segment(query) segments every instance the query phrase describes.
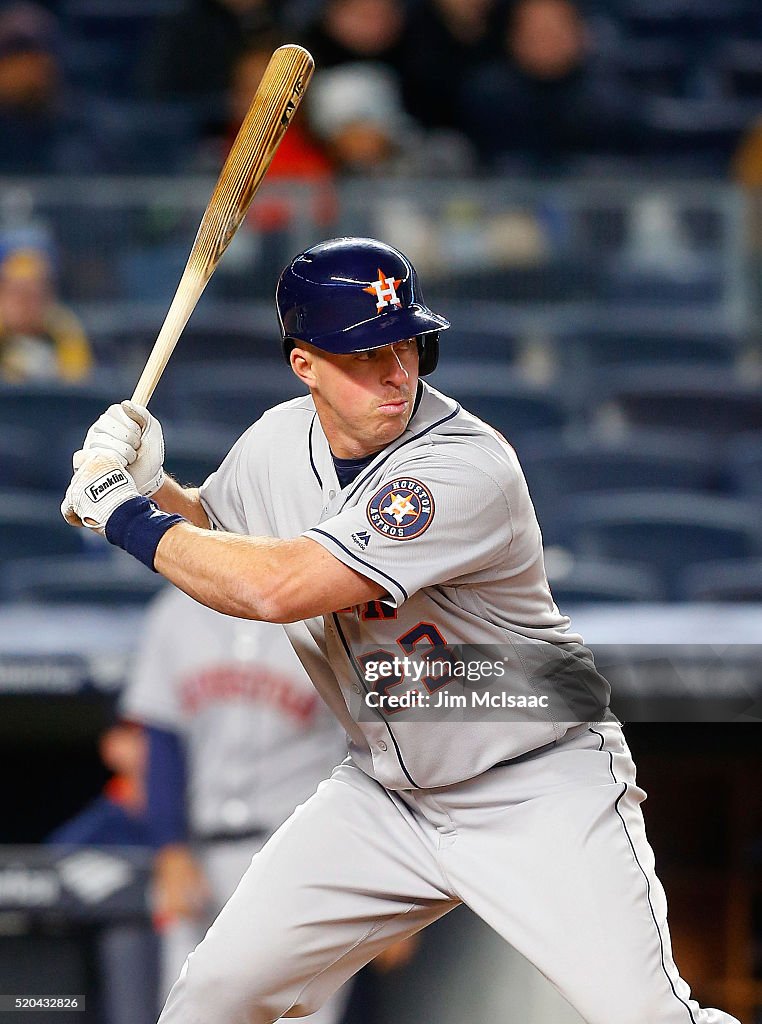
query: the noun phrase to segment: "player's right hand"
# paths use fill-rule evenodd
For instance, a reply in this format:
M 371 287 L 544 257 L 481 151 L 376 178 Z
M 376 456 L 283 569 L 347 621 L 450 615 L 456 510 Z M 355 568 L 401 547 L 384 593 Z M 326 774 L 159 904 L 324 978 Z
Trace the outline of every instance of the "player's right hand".
M 74 471 L 78 470 L 87 457 L 97 451 L 108 452 L 117 456 L 130 473 L 140 493 L 151 497 L 164 483 L 164 446 L 163 433 L 160 423 L 146 408 L 126 399 L 119 405 L 111 405 L 88 430 L 82 449 L 75 452 L 72 460 Z

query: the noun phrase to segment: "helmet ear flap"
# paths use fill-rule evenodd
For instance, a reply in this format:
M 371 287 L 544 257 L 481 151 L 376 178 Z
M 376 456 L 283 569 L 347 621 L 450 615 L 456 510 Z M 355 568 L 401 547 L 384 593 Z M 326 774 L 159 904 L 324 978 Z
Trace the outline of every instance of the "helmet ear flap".
M 436 368 L 438 362 L 439 348 L 439 331 L 433 331 L 417 337 L 419 356 L 419 376 L 425 376 L 433 372 Z

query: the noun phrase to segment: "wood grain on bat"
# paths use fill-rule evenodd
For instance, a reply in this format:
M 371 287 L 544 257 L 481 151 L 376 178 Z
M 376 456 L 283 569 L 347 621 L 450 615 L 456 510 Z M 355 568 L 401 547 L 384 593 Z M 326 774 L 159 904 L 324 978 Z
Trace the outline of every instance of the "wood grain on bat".
M 185 268 L 166 317 L 133 395 L 133 400 L 144 405 L 148 402 L 176 344 L 208 281 L 242 221 L 304 94 L 314 69 L 314 62 L 307 50 L 294 44 L 286 44 L 274 52 L 221 172 L 203 216 Z

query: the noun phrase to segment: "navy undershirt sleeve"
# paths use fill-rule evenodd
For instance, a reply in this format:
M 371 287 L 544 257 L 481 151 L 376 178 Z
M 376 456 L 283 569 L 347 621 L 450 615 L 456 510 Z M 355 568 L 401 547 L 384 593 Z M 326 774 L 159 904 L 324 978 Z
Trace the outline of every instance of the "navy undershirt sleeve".
M 188 837 L 186 806 L 186 766 L 184 746 L 181 736 L 176 732 L 150 726 L 145 729 L 148 741 L 147 800 L 146 817 L 152 844 L 156 846 L 186 842 Z

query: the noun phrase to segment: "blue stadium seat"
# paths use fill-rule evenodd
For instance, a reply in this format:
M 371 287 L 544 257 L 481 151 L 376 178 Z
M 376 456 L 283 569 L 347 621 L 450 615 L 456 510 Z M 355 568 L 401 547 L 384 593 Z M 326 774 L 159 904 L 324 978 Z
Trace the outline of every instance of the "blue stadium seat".
M 587 376 L 607 367 L 671 363 L 685 365 L 716 366 L 728 369 L 733 366 L 742 343 L 738 335 L 716 331 L 704 332 L 696 327 L 670 329 L 638 328 L 621 321 L 606 327 L 584 329 L 571 329 L 558 335 L 558 358 L 561 373 L 574 372 Z
M 659 574 L 668 593 L 674 598 L 680 597 L 678 574 L 687 567 L 700 561 L 755 557 L 762 555 L 762 525 L 757 504 L 713 495 L 666 492 L 631 492 L 569 498 L 564 510 L 563 541 L 575 554 L 591 557 L 646 562 Z
M 42 447 L 40 436 L 36 431 L 24 427 L 2 426 L 0 430 L 0 488 L 29 488 L 33 489 L 45 486 L 44 475 L 40 472 L 39 457 Z
M 272 406 L 306 392 L 281 359 L 257 360 L 252 359 L 243 361 L 218 361 L 200 362 L 176 367 L 167 382 L 170 393 L 169 399 L 178 416 L 189 417 L 210 425 L 226 426 L 240 433 Z
M 51 440 L 63 432 L 73 429 L 80 429 L 83 437 L 90 424 L 116 399 L 115 380 L 109 379 L 100 384 L 85 384 L 69 385 L 53 383 L 0 384 L 0 423 L 23 427 L 44 433 Z
M 519 455 L 546 541 L 554 542 L 563 523 L 566 499 L 577 495 L 608 492 L 684 490 L 688 491 L 713 490 L 721 480 L 722 466 L 720 447 L 708 438 L 682 437 L 673 433 L 635 430 L 619 438 L 608 439 L 589 434 L 531 438 L 520 447 Z
M 719 44 L 711 59 L 721 79 L 725 94 L 737 98 L 741 97 L 762 99 L 762 39 L 737 38 L 735 39 L 723 39 Z
M 218 468 L 223 459 L 237 438 L 239 432 L 233 428 L 209 426 L 203 423 L 186 423 L 164 422 L 163 426 L 166 448 L 165 468 L 180 484 L 197 486 L 204 482 L 207 476 Z
M 500 432 L 512 443 L 534 432 L 546 430 L 561 431 L 569 422 L 569 411 L 557 392 L 530 382 L 518 372 L 499 362 L 470 361 L 444 364 L 431 379 L 432 385 L 457 398 L 462 407 L 484 420 Z
M 0 593 L 4 600 L 58 604 L 139 605 L 146 603 L 166 584 L 162 577 L 150 571 L 139 562 L 120 551 L 111 549 L 112 553 L 100 558 L 77 557 L 19 558 L 4 563 Z
M 661 602 L 665 595 L 659 576 L 646 564 L 631 562 L 576 557 L 549 547 L 546 552 L 546 570 L 554 599 L 562 612 L 567 604 L 623 602 Z
M 514 363 L 521 350 L 521 340 L 501 325 L 495 330 L 490 331 L 460 326 L 458 320 L 454 318 L 453 325 L 443 337 L 440 349 L 440 365 L 444 366 L 465 358 L 484 360 L 497 360 L 507 364 Z M 458 317 L 457 311 L 453 316 Z
M 762 602 L 762 558 L 737 560 L 715 561 L 698 563 L 688 567 L 680 574 L 678 585 L 681 597 L 687 601 L 728 602 Z
M 42 490 L 59 490 L 67 485 L 71 475 L 71 453 L 80 446 L 89 426 L 109 405 L 123 396 L 123 384 L 116 378 L 104 378 L 101 384 L 66 385 L 54 383 L 0 385 L 0 433 L 10 428 L 33 432 L 36 438 L 34 455 L 32 460 L 35 476 L 27 485 Z
M 668 154 L 680 155 L 689 152 L 695 155 L 701 154 L 707 161 L 707 167 L 713 167 L 720 173 L 727 173 L 727 164 L 743 132 L 758 114 L 758 101 L 753 98 L 721 98 L 705 99 L 658 97 L 648 99 L 643 108 L 643 120 L 650 136 L 650 146 Z M 686 287 L 685 298 L 691 298 Z
M 23 490 L 4 489 L 0 493 L 0 564 L 12 558 L 52 555 L 69 555 L 83 553 L 87 542 L 86 537 L 89 531 L 73 528 L 65 523 L 60 512 L 60 505 L 63 495 L 59 493 L 44 494 Z
M 737 493 L 751 497 L 762 498 L 762 431 L 733 437 L 729 443 L 726 456 L 730 476 L 734 489 Z
M 732 374 L 710 367 L 687 367 L 678 364 L 652 367 L 631 367 L 624 371 L 614 371 L 598 376 L 598 413 L 616 412 L 628 425 L 654 428 L 702 431 L 720 437 L 762 429 L 762 398 L 757 384 L 740 380 Z

